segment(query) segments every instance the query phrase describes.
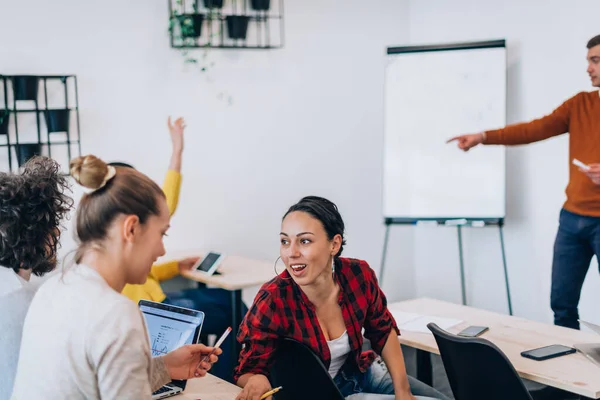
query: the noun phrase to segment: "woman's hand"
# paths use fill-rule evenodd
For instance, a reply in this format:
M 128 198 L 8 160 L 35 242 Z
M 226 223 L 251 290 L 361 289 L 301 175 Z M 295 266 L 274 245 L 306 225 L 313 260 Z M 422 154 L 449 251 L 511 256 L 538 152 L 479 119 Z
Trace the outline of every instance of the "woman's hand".
M 272 389 L 271 385 L 269 381 L 266 376 L 260 374 L 256 374 L 249 379 L 246 383 L 243 389 L 236 398 L 236 400 L 259 400 L 262 395 Z M 272 396 L 270 396 L 265 400 L 272 400 Z
M 163 358 L 171 379 L 183 380 L 195 377 L 201 377 L 206 375 L 207 371 L 211 368 L 212 364 L 218 361 L 218 355 L 222 354 L 222 349 L 216 349 L 213 355 L 211 352 L 215 349 L 212 347 L 208 347 L 202 344 L 184 345 L 183 346 L 166 354 Z M 210 358 L 205 361 L 200 361 L 210 354 Z

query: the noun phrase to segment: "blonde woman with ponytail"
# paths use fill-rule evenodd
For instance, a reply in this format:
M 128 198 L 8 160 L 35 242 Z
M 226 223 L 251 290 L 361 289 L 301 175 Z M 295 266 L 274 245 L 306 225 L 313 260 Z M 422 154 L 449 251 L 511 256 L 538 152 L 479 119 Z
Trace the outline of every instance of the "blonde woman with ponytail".
M 143 319 L 136 305 L 120 293 L 126 284 L 143 284 L 155 260 L 164 254 L 163 237 L 169 227 L 169 212 L 164 194 L 159 186 L 146 176 L 133 169 L 109 166 L 97 157 L 90 155 L 73 159 L 70 165 L 71 176 L 88 191 L 82 198 L 76 214 L 76 231 L 78 246 L 75 256 L 75 265 L 49 279 L 39 290 L 33 300 L 25 321 L 19 362 L 12 399 L 42 398 L 47 399 L 150 399 L 152 392 L 173 379 L 188 379 L 195 376 L 204 376 L 217 359 L 215 355 L 198 367 L 201 357 L 210 353 L 213 349 L 200 344 L 184 346 L 162 357 L 152 358 Z

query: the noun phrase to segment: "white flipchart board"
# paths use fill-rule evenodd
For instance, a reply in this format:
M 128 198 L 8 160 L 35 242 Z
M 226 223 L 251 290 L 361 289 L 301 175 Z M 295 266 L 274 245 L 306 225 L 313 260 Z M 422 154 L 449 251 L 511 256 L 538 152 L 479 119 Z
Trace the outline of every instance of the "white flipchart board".
M 487 42 L 388 48 L 388 57 L 385 75 L 385 118 L 383 200 L 384 219 L 403 221 L 426 219 L 503 219 L 505 215 L 505 150 L 503 146 L 478 146 L 465 153 L 457 148 L 456 142 L 445 144 L 453 136 L 502 127 L 506 122 L 506 49 L 504 40 Z

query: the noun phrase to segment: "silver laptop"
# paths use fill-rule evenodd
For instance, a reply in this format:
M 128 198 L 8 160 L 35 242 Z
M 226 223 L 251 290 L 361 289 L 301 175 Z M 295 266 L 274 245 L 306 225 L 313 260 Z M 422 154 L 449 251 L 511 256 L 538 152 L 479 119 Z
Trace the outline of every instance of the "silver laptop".
M 575 344 L 572 346 L 583 354 L 590 360 L 596 364 L 600 367 L 600 343 L 584 343 L 580 344 Z M 600 326 L 583 320 L 579 320 L 580 323 L 597 333 L 600 334 Z
M 139 307 L 144 317 L 151 347 L 152 357 L 156 357 L 161 356 L 182 346 L 199 342 L 200 334 L 204 319 L 204 313 L 200 311 L 143 300 L 139 301 Z M 174 380 L 153 393 L 152 399 L 161 399 L 181 393 L 185 388 L 187 380 Z

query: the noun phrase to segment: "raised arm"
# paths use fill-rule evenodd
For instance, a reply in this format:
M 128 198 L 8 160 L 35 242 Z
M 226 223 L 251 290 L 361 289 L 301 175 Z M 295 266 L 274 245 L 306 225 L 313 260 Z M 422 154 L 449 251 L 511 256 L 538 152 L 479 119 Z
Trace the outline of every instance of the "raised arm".
M 163 185 L 163 191 L 165 194 L 169 211 L 171 216 L 175 213 L 178 203 L 181 185 L 181 174 L 182 156 L 184 145 L 183 135 L 185 128 L 185 122 L 183 118 L 177 118 L 173 124 L 171 121 L 171 116 L 168 119 L 168 126 L 172 144 L 172 153 L 169 166 Z

